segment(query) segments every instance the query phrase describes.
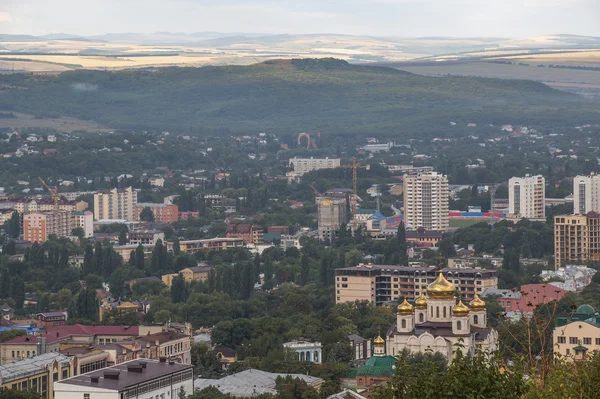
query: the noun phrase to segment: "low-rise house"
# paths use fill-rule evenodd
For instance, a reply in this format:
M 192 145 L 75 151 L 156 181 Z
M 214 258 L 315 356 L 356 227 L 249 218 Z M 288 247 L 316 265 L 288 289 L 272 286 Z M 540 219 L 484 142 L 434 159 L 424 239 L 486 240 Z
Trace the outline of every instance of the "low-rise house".
M 39 328 L 43 328 L 46 330 L 64 325 L 66 324 L 68 319 L 68 315 L 67 311 L 56 311 L 52 312 L 38 313 L 36 316 L 36 326 Z
M 178 273 L 163 275 L 162 277 L 162 281 L 166 286 L 171 287 L 173 279 L 180 274 L 183 276 L 184 280 L 189 283 L 196 282 L 203 282 L 207 281 L 210 273 L 212 269 L 212 267 L 205 264 L 200 266 L 186 268 L 182 270 Z

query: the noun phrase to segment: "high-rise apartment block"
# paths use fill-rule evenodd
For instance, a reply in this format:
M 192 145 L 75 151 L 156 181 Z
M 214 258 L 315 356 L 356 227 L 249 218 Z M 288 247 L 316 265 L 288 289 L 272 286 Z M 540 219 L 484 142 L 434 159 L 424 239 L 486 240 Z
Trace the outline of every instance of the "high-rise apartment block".
M 448 228 L 448 207 L 449 201 L 448 184 L 448 180 L 446 176 L 435 172 L 427 172 L 423 173 L 408 174 L 404 176 L 404 221 L 406 226 L 414 230 L 423 226 L 426 230 L 434 230 L 443 231 Z
M 535 220 L 541 220 L 545 219 L 545 178 L 540 175 L 533 176 L 527 175 L 524 177 L 514 177 L 509 180 L 509 216 L 513 218 L 525 218 Z
M 134 220 L 134 208 L 137 203 L 137 191 L 130 187 L 121 190 L 113 189 L 108 192 L 102 192 L 94 194 L 94 218 L 98 220 L 115 219 Z
M 592 174 L 588 176 L 579 175 L 575 177 L 573 183 L 574 213 L 578 215 L 585 215 L 591 211 L 600 212 L 600 175 Z
M 346 212 L 347 202 L 345 196 L 324 196 L 317 198 L 318 210 L 318 229 L 319 239 L 322 241 L 334 239 L 342 223 L 346 222 Z
M 555 248 L 554 252 L 555 262 L 555 269 L 570 263 L 581 263 L 590 260 L 600 260 L 600 215 L 594 212 L 590 212 L 586 215 L 573 215 L 575 216 L 563 215 L 555 216 L 554 221 L 554 234 Z
M 288 164 L 289 168 L 292 169 L 296 173 L 303 173 L 308 172 L 314 170 L 331 168 L 335 168 L 340 166 L 340 158 L 333 159 L 335 158 L 301 158 L 295 157 L 289 159 Z
M 145 208 L 149 208 L 152 212 L 154 216 L 154 222 L 162 224 L 169 224 L 178 221 L 179 214 L 178 210 L 178 206 L 173 204 L 159 203 L 139 203 L 134 205 L 134 220 L 139 221 L 141 212 Z
M 34 242 L 42 243 L 46 241 L 50 235 L 63 236 L 67 236 L 71 235 L 70 225 L 70 212 L 66 211 L 53 211 L 49 212 L 37 212 L 24 215 L 23 220 L 23 232 L 24 240 Z

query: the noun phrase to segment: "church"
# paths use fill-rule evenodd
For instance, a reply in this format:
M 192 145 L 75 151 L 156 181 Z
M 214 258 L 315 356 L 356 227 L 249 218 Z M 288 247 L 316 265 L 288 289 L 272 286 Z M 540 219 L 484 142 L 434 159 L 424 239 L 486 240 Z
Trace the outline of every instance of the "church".
M 414 301 L 414 306 L 405 300 L 397 308 L 397 323 L 386 333 L 386 349 L 387 355 L 395 356 L 406 349 L 414 353 L 440 352 L 451 362 L 458 345 L 462 346 L 461 350 L 464 354 L 473 353 L 477 347 L 490 352 L 497 350 L 498 334 L 494 329 L 487 327 L 485 302 L 477 296 L 466 305 L 457 297 L 457 288 L 440 273 L 436 280 L 427 287 L 427 296 L 422 294 Z

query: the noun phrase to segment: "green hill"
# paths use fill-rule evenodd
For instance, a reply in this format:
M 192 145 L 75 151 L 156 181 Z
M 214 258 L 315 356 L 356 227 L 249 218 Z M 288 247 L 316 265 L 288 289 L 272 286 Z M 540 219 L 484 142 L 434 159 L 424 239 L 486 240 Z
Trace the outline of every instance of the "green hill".
M 57 76 L 15 75 L 0 75 L 0 110 L 25 112 L 43 117 L 69 116 L 92 120 L 113 128 L 142 129 L 167 129 L 189 133 L 270 131 L 275 133 L 313 131 L 333 133 L 395 135 L 399 138 L 425 134 L 444 134 L 450 122 L 492 124 L 508 123 L 535 126 L 551 126 L 600 122 L 597 104 L 531 81 L 505 80 L 468 77 L 426 77 L 388 68 L 352 65 L 340 60 L 310 60 L 272 61 L 251 66 L 237 66 L 125 71 L 116 72 L 90 71 L 65 72 Z

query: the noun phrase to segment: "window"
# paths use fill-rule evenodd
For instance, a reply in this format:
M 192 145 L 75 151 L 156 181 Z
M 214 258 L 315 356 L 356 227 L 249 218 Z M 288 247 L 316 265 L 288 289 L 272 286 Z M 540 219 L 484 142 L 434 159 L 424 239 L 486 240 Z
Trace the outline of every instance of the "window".
M 457 321 L 457 330 L 462 330 L 462 323 L 461 321 Z
M 425 314 L 421 313 L 419 315 L 419 320 L 421 323 L 424 322 L 424 315 Z
M 443 310 L 443 317 L 446 318 L 447 316 L 446 308 L 444 305 Z
M 583 340 L 584 345 L 591 345 L 591 340 L 592 342 L 591 338 L 589 338 L 585 337 Z
M 401 322 L 401 328 L 405 329 L 406 327 L 406 320 L 403 319 Z
M 474 315 L 474 324 L 478 324 L 479 320 L 478 322 L 478 315 Z
M 559 336 L 558 339 L 558 343 L 561 344 L 565 344 L 566 342 L 566 337 L 562 336 Z
M 577 337 L 569 337 L 569 344 L 575 344 L 575 346 L 578 342 Z
M 570 349 L 566 349 L 566 354 L 569 355 L 570 353 Z
M 600 345 L 600 338 L 596 338 L 595 340 L 595 344 L 598 345 Z
M 84 393 L 83 398 L 86 399 L 90 399 L 90 394 L 88 393 Z
M 439 306 L 437 306 L 436 309 L 436 318 L 439 318 Z

